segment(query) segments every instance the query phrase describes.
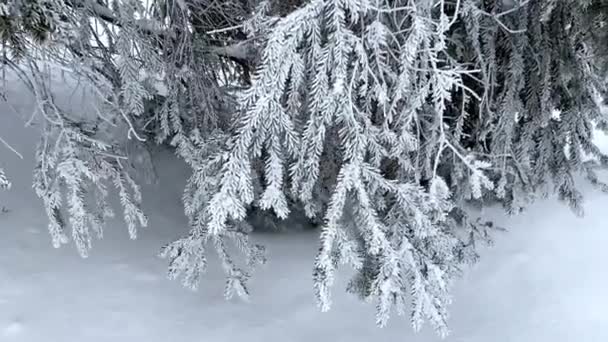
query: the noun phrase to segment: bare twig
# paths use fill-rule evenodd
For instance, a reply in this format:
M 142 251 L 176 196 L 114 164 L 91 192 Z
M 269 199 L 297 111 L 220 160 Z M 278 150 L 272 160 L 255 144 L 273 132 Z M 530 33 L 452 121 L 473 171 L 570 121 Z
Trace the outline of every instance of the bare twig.
M 212 30 L 205 32 L 208 34 L 214 34 L 226 32 L 230 31 L 237 30 L 243 27 L 243 24 L 238 24 L 240 25 L 236 25 L 219 29 Z
M 21 159 L 23 159 L 23 155 L 20 153 L 5 140 L 0 136 L 0 142 L 4 145 L 10 150 L 14 153 Z
M 519 30 L 514 30 L 510 28 L 502 22 L 500 18 L 507 15 L 512 13 L 522 8 L 528 4 L 530 0 L 527 0 L 512 8 L 503 12 L 495 14 L 489 13 L 480 9 L 479 8 L 480 13 L 487 16 L 491 18 L 502 28 L 507 32 L 513 34 L 523 33 L 527 31 L 525 29 Z

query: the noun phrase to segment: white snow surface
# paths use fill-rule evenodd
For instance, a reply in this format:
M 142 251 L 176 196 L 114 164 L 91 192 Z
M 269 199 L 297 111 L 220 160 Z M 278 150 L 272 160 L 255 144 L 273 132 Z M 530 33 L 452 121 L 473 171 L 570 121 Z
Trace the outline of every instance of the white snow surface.
M 223 274 L 219 267 L 211 267 L 198 292 L 192 292 L 165 278 L 166 262 L 156 256 L 160 247 L 187 233 L 187 227 L 180 200 L 188 171 L 169 153 L 161 154 L 156 161 L 161 183 L 144 189 L 144 208 L 150 216 L 150 227 L 140 231 L 138 240 L 130 241 L 124 224 L 116 219 L 106 229 L 104 239 L 96 242 L 89 258 L 81 260 L 72 244 L 53 250 L 46 228 L 47 219 L 31 187 L 32 158 L 38 130 L 24 127 L 24 122 L 31 113 L 34 99 L 22 90 L 8 97 L 12 107 L 0 102 L 0 135 L 26 157 L 22 160 L 0 144 L 0 164 L 14 184 L 10 191 L 0 191 L 0 204 L 10 211 L 0 214 L 0 341 L 45 342 L 194 341 L 217 342 L 242 341 L 347 341 L 351 342 L 390 341 L 440 341 L 430 327 L 414 334 L 407 317 L 394 316 L 385 329 L 374 326 L 374 305 L 361 302 L 344 292 L 345 278 L 334 288 L 334 305 L 331 311 L 322 314 L 315 306 L 311 278 L 313 260 L 318 246 L 318 232 L 307 231 L 285 234 L 257 234 L 253 237 L 266 245 L 271 260 L 255 276 L 251 284 L 252 297 L 248 304 L 239 300 L 225 301 L 223 297 Z M 483 251 L 481 261 L 456 283 L 450 321 L 452 333 L 445 341 L 466 342 L 608 342 L 608 272 L 606 266 L 608 259 L 608 197 L 585 186 L 587 216 L 578 219 L 563 205 L 549 199 L 534 205 L 524 214 L 509 218 L 496 209 L 484 214 L 510 230 L 496 235 L 496 245 Z M 600 144 L 608 148 L 608 140 L 604 136 Z

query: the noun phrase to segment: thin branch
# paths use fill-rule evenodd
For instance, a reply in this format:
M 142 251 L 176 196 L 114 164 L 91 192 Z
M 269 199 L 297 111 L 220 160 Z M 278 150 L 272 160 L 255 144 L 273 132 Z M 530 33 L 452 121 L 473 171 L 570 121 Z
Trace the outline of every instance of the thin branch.
M 498 18 L 507 15 L 516 11 L 522 8 L 527 5 L 530 1 L 531 0 L 527 0 L 510 9 L 503 12 L 499 13 L 495 15 Z
M 517 6 L 510 9 L 506 11 L 496 14 L 489 13 L 480 9 L 478 9 L 480 13 L 487 16 L 491 18 L 502 28 L 509 33 L 513 34 L 517 34 L 526 32 L 525 29 L 518 30 L 514 30 L 510 28 L 499 19 L 504 16 L 512 13 L 522 8 L 528 4 L 530 0 L 527 0 Z
M 213 34 L 222 33 L 239 29 L 243 27 L 243 24 L 238 24 L 240 25 L 236 25 L 219 29 L 211 30 L 205 33 L 210 35 Z
M 20 153 L 5 140 L 0 136 L 0 142 L 4 145 L 10 150 L 17 155 L 20 159 L 24 159 L 22 154 Z

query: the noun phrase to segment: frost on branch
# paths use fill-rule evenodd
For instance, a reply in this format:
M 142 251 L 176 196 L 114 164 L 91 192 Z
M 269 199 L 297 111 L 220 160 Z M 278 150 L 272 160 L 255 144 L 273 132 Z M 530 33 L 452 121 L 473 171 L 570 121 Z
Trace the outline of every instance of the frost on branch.
M 247 9 L 239 10 L 233 1 L 207 2 L 184 0 L 171 7 L 131 0 L 104 7 L 104 2 L 37 2 L 10 1 L 0 16 L 3 42 L 29 65 L 33 76 L 43 59 L 73 74 L 103 102 L 92 115 L 72 116 L 55 104 L 44 79 L 24 77 L 36 96 L 45 132 L 38 151 L 35 187 L 49 214 L 51 235 L 56 246 L 65 240 L 68 226 L 81 252 L 89 249 L 92 233 L 101 234 L 100 224 L 111 212 L 105 209 L 106 186 L 113 186 L 119 195 L 131 236 L 146 221 L 139 207 L 141 196 L 117 133 L 133 142 L 168 144 L 193 169 L 183 194 L 184 209 L 191 229 L 188 235 L 163 247 L 161 254 L 169 260 L 169 277 L 182 279 L 184 285 L 195 289 L 207 267 L 209 252 L 216 252 L 226 275 L 226 296 L 246 296 L 254 267 L 264 262 L 263 248 L 250 241 L 251 217 L 260 213 L 282 219 L 301 212 L 321 226 L 320 248 L 314 264 L 314 286 L 321 309 L 331 308 L 331 290 L 339 265 L 350 265 L 356 272 L 347 290 L 377 305 L 377 323 L 382 326 L 393 312 L 407 315 L 416 329 L 426 320 L 445 335 L 450 284 L 463 266 L 477 260 L 476 244 L 491 241 L 492 224 L 468 216 L 467 206 L 499 203 L 514 214 L 536 198 L 555 193 L 577 213 L 582 213 L 582 197 L 574 181 L 579 172 L 605 191 L 594 170 L 608 164 L 608 158 L 592 142 L 594 126 L 605 130 L 608 124 L 594 100 L 606 93 L 605 8 L 601 1 L 405 0 L 334 0 L 237 2 Z M 27 35 L 48 40 L 44 48 L 22 44 Z M 243 254 L 231 253 L 234 244 Z
M 171 259 L 169 270 L 169 278 L 174 279 L 182 275 L 183 285 L 195 290 L 198 286 L 201 275 L 206 271 L 207 263 L 206 253 L 209 246 L 213 247 L 218 254 L 223 268 L 227 275 L 225 294 L 228 299 L 235 294 L 246 299 L 248 295 L 247 283 L 251 272 L 257 265 L 265 263 L 264 248 L 251 242 L 248 234 L 252 231 L 252 227 L 246 222 L 234 220 L 225 223 L 225 229 L 215 234 L 210 234 L 208 225 L 216 209 L 221 210 L 212 200 L 211 196 L 218 191 L 220 184 L 221 171 L 226 159 L 226 143 L 229 139 L 225 134 L 219 131 L 213 132 L 208 139 L 204 139 L 198 130 L 194 130 L 190 137 L 175 136 L 173 143 L 176 144 L 177 151 L 192 168 L 193 173 L 187 182 L 183 197 L 185 213 L 189 219 L 192 230 L 188 236 L 171 243 L 163 248 L 160 256 Z M 239 266 L 229 253 L 227 248 L 229 243 L 233 243 L 245 256 L 245 268 Z
M 240 109 L 234 129 L 228 137 L 203 141 L 205 148 L 194 148 L 180 140 L 179 154 L 193 157 L 195 175 L 189 184 L 199 183 L 185 195 L 186 210 L 195 216 L 195 224 L 190 236 L 168 247 L 165 254 L 171 257 L 172 274 L 183 273 L 186 284 L 205 266 L 202 247 L 189 247 L 212 241 L 220 254 L 224 256 L 223 237 L 236 231 L 252 205 L 272 211 L 280 218 L 286 217 L 294 207 L 302 206 L 310 217 L 324 216 L 320 250 L 315 263 L 314 279 L 319 303 L 324 310 L 330 307 L 329 293 L 337 264 L 346 262 L 359 270 L 349 289 L 353 292 L 378 302 L 378 324 L 384 325 L 393 308 L 403 314 L 409 301 L 413 302 L 411 321 L 417 329 L 424 320 L 430 320 L 440 332 L 445 333 L 450 283 L 462 261 L 459 252 L 464 246 L 454 231 L 457 225 L 450 215 L 453 205 L 448 184 L 438 185 L 442 166 L 447 162 L 469 168 L 473 186 L 479 181 L 487 190 L 493 187 L 484 170 L 487 164 L 472 161 L 443 123 L 453 91 L 473 92 L 464 83 L 463 77 L 468 71 L 440 52 L 445 48 L 451 18 L 435 10 L 431 2 L 424 2 L 416 8 L 392 8 L 384 2 L 315 0 L 292 12 L 277 22 L 268 35 L 259 66 L 250 86 L 239 98 Z M 430 178 L 438 180 L 432 192 L 419 185 Z M 229 275 L 239 274 L 230 260 L 225 267 Z M 408 24 L 407 34 L 397 34 L 399 22 Z M 400 14 L 402 20 L 396 23 L 392 12 Z
M 0 169 L 0 189 L 5 190 L 10 189 L 11 185 L 10 181 L 8 179 L 3 169 Z
M 45 210 L 49 218 L 49 231 L 55 248 L 68 241 L 66 229 L 70 229 L 72 238 L 81 256 L 86 257 L 92 246 L 92 236 L 103 237 L 103 226 L 106 219 L 114 216 L 114 212 L 107 201 L 108 186 L 113 186 L 118 193 L 123 210 L 123 216 L 128 228 L 129 235 L 133 240 L 136 236 L 138 226 L 145 227 L 147 223 L 147 218 L 140 208 L 142 197 L 139 186 L 125 170 L 123 164 L 126 158 L 117 154 L 116 148 L 101 141 L 95 135 L 95 127 L 86 127 L 69 121 L 65 118 L 61 118 L 62 122 L 61 128 L 49 125 L 37 149 L 34 173 L 34 188 L 37 194 L 43 201 Z M 66 208 L 67 220 L 64 216 L 62 208 Z
M 588 100 L 595 79 L 583 52 L 573 43 L 584 30 L 584 7 L 569 1 L 548 6 L 527 1 L 504 9 L 501 1 L 462 0 L 455 3 L 423 1 L 312 0 L 278 20 L 260 19 L 266 42 L 250 87 L 239 94 L 235 123 L 213 160 L 212 182 L 195 187 L 207 189 L 194 234 L 203 242 L 224 236 L 247 218 L 249 208 L 258 205 L 282 218 L 300 206 L 311 219 L 322 217 L 321 245 L 314 269 L 315 287 L 321 309 L 330 308 L 330 291 L 338 264 L 348 263 L 358 271 L 349 290 L 377 303 L 377 323 L 384 325 L 391 311 L 408 312 L 415 328 L 428 320 L 445 335 L 450 284 L 462 265 L 476 259 L 475 240 L 488 241 L 489 224 L 469 219 L 463 208 L 468 201 L 498 200 L 514 213 L 551 185 L 577 211 L 581 199 L 573 183 L 573 173 L 586 169 L 578 156 L 579 148 L 601 157 L 591 142 L 590 120 L 603 120 Z M 172 264 L 187 273 L 185 241 L 173 256 Z M 558 123 L 547 114 L 558 107 L 571 114 Z M 577 150 L 566 156 L 561 141 L 574 142 Z M 549 49 L 561 45 L 560 53 Z
M 100 4 L 55 1 L 42 4 L 37 2 L 9 2 L 8 15 L 3 16 L 3 41 L 12 55 L 5 55 L 4 64 L 10 66 L 10 72 L 19 77 L 31 92 L 37 103 L 34 114 L 30 120 L 42 129 L 42 137 L 36 151 L 36 166 L 34 172 L 34 189 L 43 202 L 49 221 L 49 229 L 54 247 L 68 242 L 68 235 L 73 240 L 81 256 L 87 256 L 94 236 L 102 238 L 105 220 L 115 214 L 107 201 L 112 187 L 117 193 L 130 237 L 135 239 L 138 227 L 147 226 L 147 218 L 141 209 L 142 194 L 132 167 L 137 161 L 129 158 L 124 140 L 129 139 L 141 142 L 145 140 L 139 126 L 139 120 L 144 114 L 145 104 L 155 95 L 154 78 L 160 71 L 160 59 L 150 41 L 146 39 L 149 26 L 142 26 L 142 21 L 133 19 L 145 9 L 138 1 L 120 2 L 111 10 Z M 82 97 L 85 109 L 66 102 L 56 94 L 71 85 Z M 31 35 L 45 42 L 40 46 L 26 44 Z M 99 15 L 101 21 L 88 20 Z
M 11 183 L 6 176 L 4 170 L 0 168 L 0 190 L 7 190 L 11 188 Z M 4 208 L 3 206 L 1 212 L 5 212 L 6 210 L 5 206 Z

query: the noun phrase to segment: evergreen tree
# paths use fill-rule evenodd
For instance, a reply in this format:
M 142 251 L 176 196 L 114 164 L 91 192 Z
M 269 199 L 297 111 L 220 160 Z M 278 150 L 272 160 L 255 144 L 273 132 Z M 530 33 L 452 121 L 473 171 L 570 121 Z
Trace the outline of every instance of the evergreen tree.
M 377 323 L 384 326 L 392 311 L 408 313 L 416 330 L 427 320 L 445 336 L 451 283 L 465 265 L 476 260 L 475 244 L 489 240 L 492 224 L 469 217 L 466 206 L 499 203 L 515 214 L 537 197 L 555 193 L 576 212 L 582 214 L 582 196 L 574 182 L 579 172 L 603 189 L 594 171 L 608 160 L 592 142 L 594 126 L 605 130 L 607 122 L 597 105 L 604 92 L 606 19 L 607 8 L 600 0 L 455 0 L 172 1 L 8 0 L 0 4 L 0 35 L 6 52 L 4 60 L 35 93 L 44 126 L 34 174 L 34 188 L 45 205 L 54 246 L 68 241 L 67 228 L 83 257 L 89 252 L 93 233 L 101 237 L 104 220 L 113 214 L 106 200 L 109 183 L 117 189 L 131 238 L 148 221 L 140 208 L 142 196 L 131 164 L 150 159 L 144 147 L 151 142 L 170 145 L 193 170 L 182 198 L 191 229 L 189 235 L 164 247 L 161 254 L 169 260 L 169 276 L 195 289 L 206 268 L 208 249 L 215 250 L 227 275 L 226 296 L 248 296 L 247 283 L 255 266 L 265 261 L 263 247 L 250 242 L 251 218 L 260 214 L 280 220 L 300 212 L 320 227 L 320 249 L 314 264 L 314 286 L 321 309 L 330 309 L 330 291 L 337 268 L 344 263 L 357 270 L 347 289 L 365 300 L 377 301 Z M 65 110 L 55 100 L 52 84 L 53 69 L 66 70 L 99 98 L 98 112 L 90 116 Z M 244 252 L 246 262 L 240 266 L 226 246 L 232 241 Z

